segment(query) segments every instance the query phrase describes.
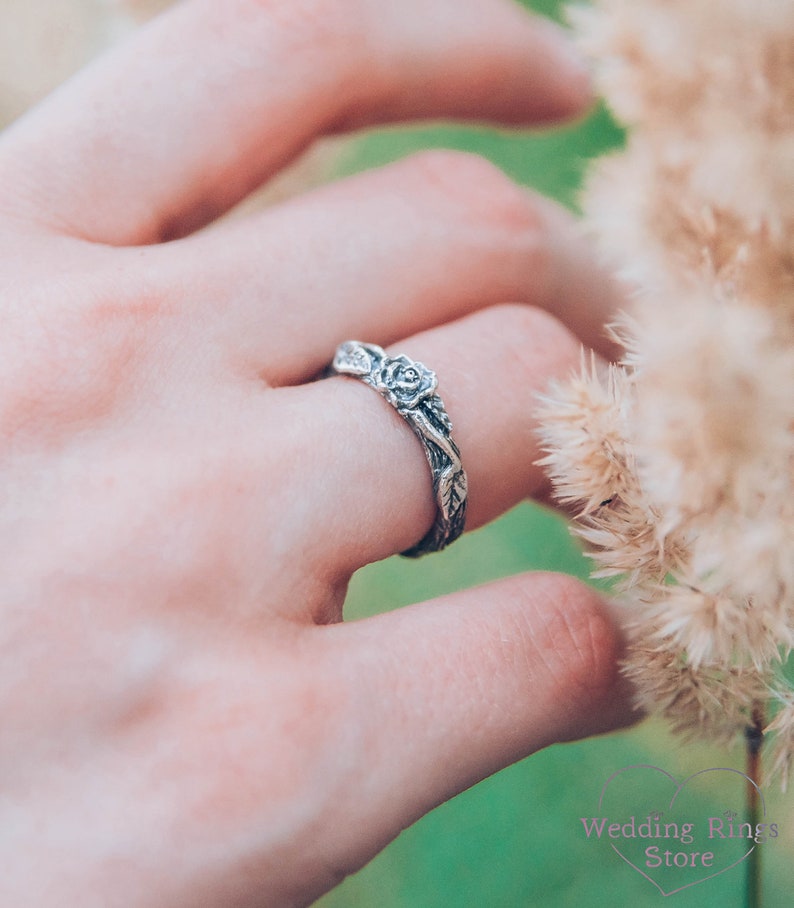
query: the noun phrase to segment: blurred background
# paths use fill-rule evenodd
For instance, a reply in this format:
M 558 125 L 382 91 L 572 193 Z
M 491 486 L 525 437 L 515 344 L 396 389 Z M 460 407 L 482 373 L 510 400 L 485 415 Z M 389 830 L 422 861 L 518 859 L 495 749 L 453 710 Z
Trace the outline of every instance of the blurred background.
M 624 767 L 645 763 L 662 768 L 681 781 L 697 771 L 713 767 L 744 768 L 741 748 L 731 752 L 673 739 L 658 722 L 648 721 L 633 730 L 583 742 L 553 747 L 500 773 L 438 809 L 406 831 L 372 863 L 318 903 L 323 908 L 520 908 L 527 905 L 584 908 L 619 905 L 656 906 L 664 900 L 660 891 L 612 852 L 607 841 L 587 841 L 580 818 L 597 816 L 602 788 L 609 778 Z M 335 178 L 430 147 L 456 148 L 483 154 L 515 179 L 576 208 L 577 190 L 589 159 L 621 145 L 624 135 L 601 107 L 584 121 L 569 127 L 529 134 L 442 125 L 383 129 L 327 146 L 313 154 L 271 192 L 269 198 L 320 179 Z M 569 536 L 565 522 L 548 511 L 526 502 L 489 526 L 467 536 L 443 553 L 418 561 L 396 558 L 369 567 L 353 577 L 345 614 L 351 620 L 517 572 L 537 569 L 563 571 L 586 579 L 589 566 Z M 167 3 L 159 0 L 0 0 L 0 124 L 8 123 L 97 52 L 122 37 L 140 21 Z M 780 837 L 763 844 L 764 906 L 791 906 L 794 887 L 794 810 L 792 799 L 771 788 L 766 793 L 767 820 L 779 823 Z M 672 895 L 676 908 L 743 906 L 743 865 Z M 694 786 L 680 795 L 687 818 L 702 822 L 725 811 L 727 793 Z M 620 791 L 612 797 L 611 813 L 625 818 L 638 811 L 637 791 Z M 524 5 L 560 21 L 559 0 L 524 0 Z M 669 785 L 658 797 L 672 798 L 675 786 Z M 673 869 L 667 891 L 676 887 Z M 693 879 L 681 876 L 678 886 Z

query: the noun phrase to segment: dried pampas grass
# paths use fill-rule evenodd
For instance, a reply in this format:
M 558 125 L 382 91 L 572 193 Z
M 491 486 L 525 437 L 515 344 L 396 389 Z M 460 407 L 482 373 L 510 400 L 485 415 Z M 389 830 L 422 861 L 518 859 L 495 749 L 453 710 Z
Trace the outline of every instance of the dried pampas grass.
M 629 608 L 631 646 L 625 670 L 636 685 L 642 707 L 664 714 L 678 731 L 729 741 L 768 721 L 773 767 L 787 779 L 794 742 L 794 699 L 781 669 L 794 643 L 794 7 L 791 0 L 600 0 L 571 14 L 582 44 L 595 59 L 600 86 L 619 119 L 632 128 L 626 150 L 595 164 L 584 194 L 585 217 L 605 256 L 631 288 L 634 307 L 617 330 L 626 350 L 624 361 L 603 373 L 589 362 L 578 377 L 553 389 L 541 406 L 545 460 L 560 500 L 579 509 L 577 527 L 603 576 L 613 576 Z

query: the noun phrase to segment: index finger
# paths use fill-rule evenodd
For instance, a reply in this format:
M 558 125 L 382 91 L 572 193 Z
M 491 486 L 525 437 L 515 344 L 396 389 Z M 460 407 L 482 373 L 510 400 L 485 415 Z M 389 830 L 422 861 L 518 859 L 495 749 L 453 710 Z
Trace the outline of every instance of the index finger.
M 6 194 L 5 211 L 69 234 L 114 245 L 149 243 L 187 233 L 222 213 L 321 134 L 387 120 L 442 116 L 487 119 L 512 124 L 554 119 L 578 113 L 589 100 L 589 80 L 555 27 L 528 16 L 510 0 L 403 0 L 399 3 L 340 0 L 187 0 L 143 28 L 130 42 L 89 68 L 12 128 L 0 144 L 0 173 Z

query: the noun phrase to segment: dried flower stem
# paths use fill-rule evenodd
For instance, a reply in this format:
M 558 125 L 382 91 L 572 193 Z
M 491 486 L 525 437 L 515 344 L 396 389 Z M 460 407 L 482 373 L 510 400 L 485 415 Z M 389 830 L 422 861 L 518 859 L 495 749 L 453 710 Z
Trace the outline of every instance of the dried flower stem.
M 764 738 L 765 715 L 763 705 L 756 703 L 752 712 L 752 724 L 747 727 L 745 736 L 746 742 L 746 774 L 755 784 L 748 781 L 746 785 L 746 817 L 754 831 L 759 820 L 759 794 L 758 789 L 762 783 L 762 767 L 760 756 Z M 746 908 L 761 908 L 762 900 L 762 868 L 761 849 L 756 846 L 750 853 L 746 863 L 746 875 L 745 902 Z

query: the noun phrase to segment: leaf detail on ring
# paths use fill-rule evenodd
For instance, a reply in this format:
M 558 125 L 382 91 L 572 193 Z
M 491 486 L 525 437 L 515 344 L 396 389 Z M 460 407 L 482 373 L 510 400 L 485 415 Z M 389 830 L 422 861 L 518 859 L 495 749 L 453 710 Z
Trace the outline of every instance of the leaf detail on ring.
M 367 375 L 372 370 L 373 358 L 363 345 L 357 342 L 347 342 L 338 348 L 333 363 L 334 369 L 340 373 L 358 376 Z
M 461 514 L 462 506 L 466 500 L 467 486 L 466 473 L 451 466 L 439 477 L 437 496 L 442 512 L 448 514 L 451 524 L 455 524 L 465 516 L 465 508 Z
M 437 430 L 446 435 L 450 434 L 452 430 L 452 424 L 441 399 L 438 395 L 435 395 L 427 400 L 425 406 L 428 418 Z

